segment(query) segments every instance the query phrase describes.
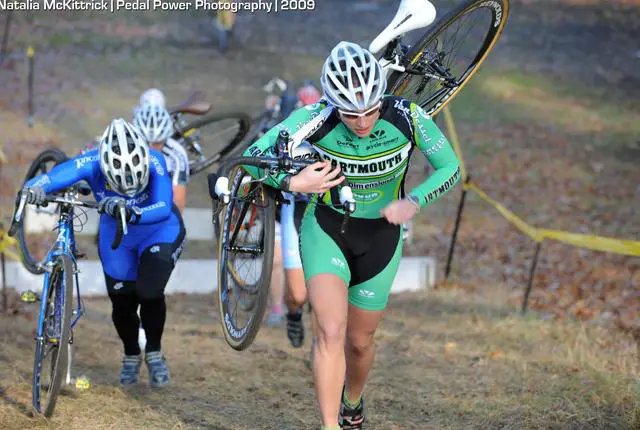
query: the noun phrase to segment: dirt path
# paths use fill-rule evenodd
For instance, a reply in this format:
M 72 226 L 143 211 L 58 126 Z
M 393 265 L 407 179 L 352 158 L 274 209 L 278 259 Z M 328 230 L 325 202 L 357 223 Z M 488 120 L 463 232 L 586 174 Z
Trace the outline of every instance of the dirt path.
M 505 292 L 487 289 L 482 297 L 457 290 L 447 290 L 395 296 L 377 338 L 379 345 L 377 358 L 366 393 L 370 429 L 567 429 L 631 429 L 640 422 L 639 405 L 634 395 L 633 347 L 630 339 L 601 328 L 522 319 L 509 308 L 495 304 Z M 76 332 L 75 372 L 90 377 L 94 386 L 87 392 L 72 391 L 61 399 L 49 426 L 53 428 L 76 429 L 312 429 L 319 428 L 311 376 L 308 367 L 309 341 L 300 350 L 290 348 L 283 329 L 262 329 L 253 345 L 243 352 L 233 351 L 224 341 L 211 297 L 178 295 L 169 297 L 168 318 L 163 346 L 174 378 L 170 388 L 158 392 L 147 387 L 145 369 L 140 386 L 127 391 L 116 386 L 121 348 L 110 321 L 109 303 L 102 299 L 88 300 L 88 312 Z M 46 428 L 45 421 L 29 417 L 32 340 L 34 309 L 10 318 L 0 318 L 0 429 Z

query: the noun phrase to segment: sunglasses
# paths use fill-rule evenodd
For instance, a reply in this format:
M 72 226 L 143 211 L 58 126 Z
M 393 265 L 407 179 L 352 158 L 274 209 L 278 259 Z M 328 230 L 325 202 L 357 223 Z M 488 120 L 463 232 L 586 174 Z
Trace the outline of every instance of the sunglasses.
M 381 100 L 376 105 L 363 112 L 346 111 L 338 109 L 339 114 L 346 119 L 356 119 L 362 117 L 370 117 L 378 111 L 381 106 Z

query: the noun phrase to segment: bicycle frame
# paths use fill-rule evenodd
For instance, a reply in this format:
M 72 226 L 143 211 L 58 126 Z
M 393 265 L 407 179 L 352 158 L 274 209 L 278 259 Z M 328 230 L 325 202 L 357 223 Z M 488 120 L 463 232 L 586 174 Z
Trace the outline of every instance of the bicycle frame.
M 73 228 L 73 215 L 70 207 L 61 204 L 60 212 L 60 216 L 57 227 L 59 232 L 53 247 L 48 253 L 43 265 L 45 269 L 42 292 L 41 297 L 48 297 L 49 280 L 51 275 L 53 261 L 57 255 L 65 254 L 70 257 L 73 263 L 75 270 L 77 262 L 76 259 L 75 236 Z M 71 328 L 73 328 L 79 319 L 82 311 L 77 271 L 76 269 L 74 274 L 76 283 L 77 301 L 77 307 L 74 313 L 77 317 L 72 321 Z M 39 318 L 38 337 L 42 337 L 42 319 L 44 318 L 46 301 L 42 301 Z M 56 317 L 60 316 L 58 312 L 64 298 L 57 294 L 56 299 Z
M 73 227 L 73 218 L 72 207 L 61 203 L 60 210 L 60 216 L 58 222 L 58 235 L 52 249 L 48 252 L 43 266 L 45 270 L 41 298 L 42 298 L 38 321 L 36 341 L 42 344 L 45 340 L 43 329 L 45 324 L 44 320 L 49 303 L 48 299 L 50 292 L 50 279 L 55 257 L 62 254 L 69 256 L 73 264 L 77 301 L 76 309 L 72 310 L 74 317 L 72 319 L 70 328 L 72 331 L 84 312 L 81 301 L 78 274 L 76 267 L 77 261 L 75 257 L 76 253 L 75 242 L 75 233 Z M 56 321 L 60 321 L 62 317 L 62 305 L 65 300 L 65 288 L 59 288 L 56 292 L 54 304 L 54 313 Z M 71 356 L 69 356 L 65 381 L 69 385 L 71 378 Z M 59 327 L 55 327 L 56 332 L 56 336 L 60 336 Z M 72 337 L 70 337 L 70 343 L 72 343 Z M 58 347 L 70 347 L 60 345 Z

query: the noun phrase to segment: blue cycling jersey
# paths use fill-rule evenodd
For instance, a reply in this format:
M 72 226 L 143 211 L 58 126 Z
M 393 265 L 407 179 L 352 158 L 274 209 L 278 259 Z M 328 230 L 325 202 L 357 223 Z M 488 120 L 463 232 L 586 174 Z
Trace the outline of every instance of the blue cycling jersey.
M 83 180 L 88 183 L 97 201 L 114 196 L 123 198 L 128 206 L 137 206 L 142 213 L 133 223 L 128 225 L 128 233 L 123 238 L 120 248 L 114 252 L 109 245 L 115 234 L 118 221 L 106 214 L 101 214 L 99 229 L 100 240 L 99 253 L 106 273 L 117 279 L 124 280 L 135 279 L 136 265 L 136 257 L 140 256 L 144 250 L 155 244 L 164 243 L 174 243 L 180 236 L 183 226 L 179 211 L 173 209 L 173 195 L 172 180 L 168 173 L 164 156 L 158 151 L 150 149 L 150 167 L 149 182 L 146 188 L 132 198 L 118 194 L 110 188 L 100 168 L 98 148 L 66 161 L 55 167 L 48 173 L 34 177 L 24 185 L 29 186 L 41 186 L 46 193 L 54 193 Z
M 111 190 L 100 168 L 98 149 L 94 149 L 60 164 L 52 169 L 49 173 L 37 176 L 27 182 L 26 186 L 41 186 L 47 194 L 56 192 L 71 186 L 79 181 L 84 180 L 89 184 L 95 197 L 98 202 L 106 197 L 117 196 L 125 199 L 127 206 L 136 206 L 140 208 L 142 213 L 136 224 L 157 224 L 167 219 L 171 212 L 173 193 L 171 179 L 168 175 L 165 161 L 163 155 L 156 150 L 150 149 L 150 171 L 148 187 L 133 197 L 129 198 Z M 105 214 L 101 218 L 110 218 Z

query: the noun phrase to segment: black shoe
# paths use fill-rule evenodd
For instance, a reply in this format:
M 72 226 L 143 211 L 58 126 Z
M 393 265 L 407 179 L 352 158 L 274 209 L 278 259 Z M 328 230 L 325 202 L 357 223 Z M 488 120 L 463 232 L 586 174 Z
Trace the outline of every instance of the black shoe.
M 286 317 L 287 319 L 287 336 L 291 344 L 294 348 L 298 348 L 302 346 L 304 342 L 304 327 L 302 317 L 302 311 L 299 311 L 295 313 L 287 313 Z
M 344 402 L 344 387 L 343 389 L 342 398 L 340 411 L 339 424 L 343 430 L 360 430 L 365 421 L 365 418 L 363 410 L 364 406 L 364 401 L 361 397 L 359 405 L 355 408 L 351 408 L 347 406 Z

